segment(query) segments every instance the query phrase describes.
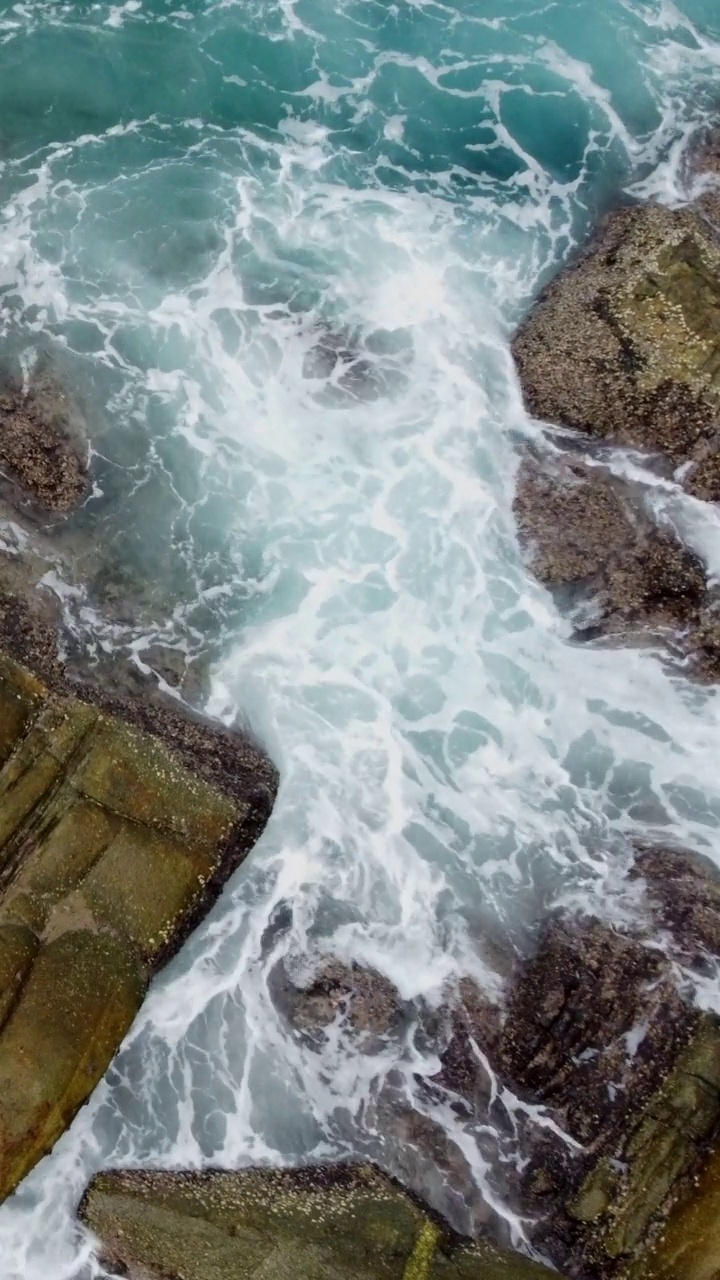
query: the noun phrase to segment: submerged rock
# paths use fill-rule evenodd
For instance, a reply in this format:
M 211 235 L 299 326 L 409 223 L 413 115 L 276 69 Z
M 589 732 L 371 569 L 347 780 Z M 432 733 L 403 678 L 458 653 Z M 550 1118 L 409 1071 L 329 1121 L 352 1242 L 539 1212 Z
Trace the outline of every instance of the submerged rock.
M 667 641 L 693 674 L 714 680 L 720 671 L 720 619 L 715 623 L 716 594 L 710 589 L 705 565 L 695 553 L 683 544 L 671 528 L 659 526 L 649 513 L 637 486 L 615 475 L 598 463 L 591 463 L 572 454 L 556 452 L 541 459 L 526 455 L 519 470 L 514 509 L 521 541 L 528 551 L 532 570 L 554 593 L 560 604 L 570 608 L 579 623 L 575 635 L 580 639 L 614 638 Z
M 650 204 L 617 210 L 606 219 L 580 258 L 564 270 L 547 286 L 514 338 L 513 350 L 526 401 L 533 415 L 619 444 L 664 455 L 675 469 L 688 464 L 685 487 L 698 498 L 720 500 L 720 239 L 702 209 L 673 210 Z
M 95 701 L 75 696 L 60 678 L 54 690 L 0 651 L 0 974 L 5 974 L 0 1001 L 0 1198 L 4 1198 L 55 1142 L 104 1073 L 141 1004 L 150 977 L 179 946 L 247 852 L 267 819 L 276 785 L 272 768 L 252 745 L 158 706 L 138 704 L 132 724 L 107 709 L 99 692 Z
M 459 981 L 455 990 L 449 993 L 443 1013 L 448 1026 L 447 1042 L 440 1053 L 441 1070 L 432 1079 L 435 1084 L 464 1098 L 478 1114 L 483 1114 L 490 1101 L 493 1089 L 493 1079 L 491 1063 L 495 1061 L 500 1033 L 500 1009 L 469 975 L 464 975 Z
M 20 489 L 22 498 L 43 511 L 57 513 L 69 511 L 81 502 L 88 488 L 87 443 L 82 417 L 69 392 L 63 385 L 47 360 L 42 360 L 33 368 L 26 386 L 8 383 L 0 388 L 0 468 Z
M 395 987 L 385 976 L 374 970 L 354 962 L 348 964 L 334 957 L 324 957 L 309 977 L 291 973 L 283 962 L 276 966 L 269 982 L 276 1005 L 283 1010 L 295 1030 L 305 1039 L 320 1046 L 326 1039 L 327 1029 L 335 1023 L 342 1025 L 355 1040 L 357 1047 L 371 1052 L 384 1041 L 399 1033 L 404 1022 L 403 1003 Z
M 277 1280 L 424 1280 L 549 1280 L 554 1272 L 517 1254 L 463 1239 L 403 1191 L 402 1187 L 371 1164 L 338 1164 L 291 1170 L 252 1169 L 230 1172 L 177 1173 L 122 1171 L 101 1174 L 92 1181 L 80 1206 L 80 1217 L 101 1239 L 105 1264 L 121 1270 L 131 1280 L 242 1280 L 263 1276 Z

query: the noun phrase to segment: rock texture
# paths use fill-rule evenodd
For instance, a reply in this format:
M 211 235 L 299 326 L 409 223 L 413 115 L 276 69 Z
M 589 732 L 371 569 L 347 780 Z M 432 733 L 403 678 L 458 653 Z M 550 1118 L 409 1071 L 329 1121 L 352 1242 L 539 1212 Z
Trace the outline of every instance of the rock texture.
M 678 991 L 669 960 L 645 938 L 628 935 L 592 918 L 555 919 L 545 927 L 536 956 L 519 970 L 509 1001 L 499 1067 L 521 1095 L 543 1105 L 570 1141 L 563 1142 L 554 1132 L 529 1127 L 525 1140 L 529 1158 L 524 1174 L 524 1190 L 538 1213 L 536 1239 L 557 1265 L 583 1278 L 614 1275 L 640 1263 L 660 1230 L 669 1207 L 700 1172 L 720 1134 L 720 1020 L 699 1010 Z
M 535 416 L 631 447 L 664 455 L 673 468 L 689 464 L 684 486 L 699 499 L 720 499 L 720 240 L 702 209 L 671 210 L 654 204 L 616 210 L 606 219 L 581 257 L 552 280 L 515 336 L 513 350 L 528 407 Z
M 628 1271 L 628 1280 L 714 1280 L 720 1270 L 720 1151 L 716 1150 L 711 1156 L 701 1176 L 695 1185 L 689 1187 L 674 1207 L 648 1255 Z
M 706 959 L 720 958 L 720 872 L 708 858 L 680 847 L 636 841 L 636 855 L 632 876 L 644 879 L 649 893 L 653 918 L 658 928 L 670 933 L 675 953 L 684 961 L 700 968 Z
M 664 641 L 692 674 L 709 680 L 720 676 L 720 619 L 717 592 L 709 587 L 706 567 L 700 558 L 685 546 L 670 527 L 660 527 L 649 513 L 638 486 L 616 476 L 600 464 L 586 461 L 574 454 L 557 451 L 540 459 L 527 453 L 519 470 L 514 506 L 519 535 L 535 575 L 556 594 L 559 604 L 570 608 L 578 623 L 575 636 L 580 639 L 617 639 L 647 642 Z
M 93 1180 L 80 1206 L 80 1218 L 100 1237 L 106 1261 L 132 1280 L 286 1280 L 486 1280 L 547 1280 L 555 1273 L 519 1255 L 499 1250 L 484 1242 L 472 1243 L 455 1235 L 443 1222 L 427 1212 L 394 1181 L 369 1164 L 350 1164 L 290 1170 L 251 1169 L 234 1172 L 174 1173 L 121 1171 L 102 1174 Z
M 356 963 L 346 963 L 334 957 L 323 957 L 311 976 L 295 980 L 283 963 L 276 967 L 271 982 L 275 1002 L 285 1013 L 295 1030 L 306 1039 L 321 1045 L 325 1039 L 325 1030 L 336 1022 L 341 1023 L 353 1037 L 357 1048 L 372 1051 L 382 1042 L 400 1031 L 403 1024 L 403 1005 L 399 994 L 391 982 L 381 973 Z
M 6 1196 L 60 1135 L 103 1074 L 139 1007 L 151 975 L 177 948 L 249 848 L 267 818 L 274 792 L 274 772 L 254 748 L 240 742 L 232 769 L 232 740 L 173 711 L 139 705 L 133 725 L 94 702 L 73 696 L 61 679 L 52 693 L 43 681 L 0 651 L 0 973 L 6 976 L 0 987 L 0 1197 Z M 254 779 L 247 765 L 252 755 L 256 766 Z M 178 749 L 171 752 L 159 732 Z
M 88 488 L 87 445 L 81 416 L 69 392 L 62 384 L 48 361 L 41 359 L 33 370 L 25 386 L 8 382 L 0 389 L 0 471 L 20 488 L 22 503 L 27 502 L 45 512 L 60 513 L 68 511 L 80 503 Z

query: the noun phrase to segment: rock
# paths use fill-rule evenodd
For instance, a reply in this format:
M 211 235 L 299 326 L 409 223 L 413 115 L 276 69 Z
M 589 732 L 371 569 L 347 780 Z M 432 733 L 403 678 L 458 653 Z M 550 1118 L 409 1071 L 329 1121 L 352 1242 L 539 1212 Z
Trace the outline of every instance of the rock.
M 276 966 L 270 978 L 270 985 L 276 1005 L 283 1010 L 294 1028 L 303 1038 L 319 1046 L 326 1041 L 326 1028 L 339 1021 L 356 1042 L 356 1046 L 366 1052 L 376 1051 L 382 1042 L 398 1034 L 405 1020 L 402 1001 L 394 986 L 385 976 L 374 970 L 354 962 L 348 964 L 336 958 L 324 957 L 309 978 L 287 968 L 284 961 Z
M 275 777 L 271 766 L 251 744 L 159 706 L 139 705 L 127 720 L 109 712 L 99 694 L 95 701 L 78 697 L 60 671 L 54 690 L 0 651 L 0 978 L 5 974 L 0 993 L 0 1198 L 4 1198 L 57 1139 L 102 1076 L 140 1006 L 150 977 L 179 946 L 245 855 L 265 823 L 274 797 Z
M 87 445 L 82 417 L 69 392 L 61 383 L 49 362 L 41 359 L 34 367 L 25 386 L 8 382 L 0 390 L 0 467 L 21 490 L 24 501 L 45 512 L 60 513 L 69 511 L 81 502 L 88 488 Z
M 514 507 L 520 540 L 527 549 L 532 570 L 578 618 L 577 639 L 666 640 L 691 673 L 701 678 L 716 679 L 720 669 L 720 614 L 715 622 L 716 594 L 709 588 L 706 568 L 700 558 L 682 543 L 670 527 L 659 527 L 646 508 L 637 486 L 616 476 L 601 465 L 590 463 L 572 454 L 556 452 L 541 459 L 526 454 L 519 470 Z
M 645 1273 L 647 1254 L 662 1231 L 669 1207 L 700 1174 L 720 1136 L 720 1023 L 713 1015 L 700 1015 L 687 1045 L 665 1079 L 658 1072 L 658 1084 L 630 1121 L 621 1139 L 604 1145 L 567 1211 L 578 1227 L 575 1248 L 582 1256 L 585 1271 L 594 1270 L 601 1275 L 623 1273 L 634 1267 Z
M 472 978 L 465 974 L 458 982 L 456 990 L 448 993 L 445 1016 L 449 1024 L 448 1040 L 440 1055 L 441 1069 L 432 1079 L 435 1084 L 466 1099 L 478 1115 L 484 1114 L 490 1101 L 493 1085 L 491 1062 L 495 1060 L 500 1031 L 500 1010 Z
M 716 1150 L 709 1158 L 705 1168 L 697 1183 L 687 1187 L 670 1214 L 649 1253 L 627 1272 L 628 1280 L 714 1280 L 720 1270 L 720 1150 Z
M 684 169 L 685 183 L 693 188 L 693 203 L 717 228 L 720 224 L 720 128 L 708 128 L 696 134 L 686 154 Z
M 121 1171 L 101 1174 L 92 1181 L 79 1208 L 80 1217 L 101 1239 L 105 1265 L 122 1268 L 130 1280 L 243 1280 L 268 1276 L 268 1280 L 417 1280 L 537 1280 L 554 1275 L 536 1262 L 484 1242 L 472 1243 L 460 1237 L 403 1191 L 400 1185 L 370 1164 L 337 1164 L 289 1170 L 251 1169 L 229 1172 L 176 1173 Z
M 673 468 L 690 463 L 684 482 L 689 493 L 715 502 L 720 496 L 719 434 L 720 390 L 720 241 L 702 209 L 673 210 L 650 204 L 617 210 L 606 219 L 581 256 L 549 284 L 514 337 L 513 350 L 528 409 L 536 416 L 626 446 L 664 455 Z
M 539 1213 L 534 1241 L 571 1275 L 611 1276 L 638 1262 L 651 1244 L 669 1206 L 687 1182 L 701 1170 L 709 1149 L 720 1136 L 720 1021 L 713 1015 L 701 1013 L 679 994 L 668 959 L 649 942 L 591 918 L 550 921 L 543 932 L 536 956 L 521 966 L 510 993 L 498 1064 L 515 1089 L 534 1104 L 541 1102 L 571 1144 L 549 1129 L 527 1128 L 524 1188 Z
M 552 919 L 543 930 L 536 956 L 523 965 L 509 996 L 500 1058 L 505 1074 L 535 1099 L 551 1107 L 571 1136 L 585 1146 L 619 1125 L 661 1074 L 671 1068 L 694 1023 L 694 1014 L 684 1006 L 664 957 L 638 939 L 619 932 L 594 918 L 565 919 Z
M 631 875 L 645 879 L 651 899 L 656 925 L 670 932 L 676 952 L 687 961 L 701 963 L 704 957 L 720 958 L 720 872 L 711 860 L 686 849 L 636 841 L 635 864 Z

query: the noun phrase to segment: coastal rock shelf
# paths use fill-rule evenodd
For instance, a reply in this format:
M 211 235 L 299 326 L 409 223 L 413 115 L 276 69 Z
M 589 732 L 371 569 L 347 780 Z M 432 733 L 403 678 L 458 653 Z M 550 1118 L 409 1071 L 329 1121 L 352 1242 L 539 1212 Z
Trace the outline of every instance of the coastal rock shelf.
M 550 1280 L 555 1273 L 524 1257 L 483 1243 L 472 1243 L 459 1237 L 371 1164 L 338 1164 L 294 1170 L 250 1169 L 232 1172 L 192 1172 L 112 1171 L 94 1178 L 80 1206 L 80 1217 L 101 1238 L 105 1262 L 131 1280 L 287 1280 L 480 1280 Z
M 151 976 L 179 946 L 246 853 L 267 816 L 272 794 L 260 785 L 244 799 L 191 770 L 158 737 L 66 692 L 55 693 L 22 666 L 0 652 L 0 1093 L 0 1197 L 4 1198 L 61 1134 L 104 1073 L 141 1004 Z

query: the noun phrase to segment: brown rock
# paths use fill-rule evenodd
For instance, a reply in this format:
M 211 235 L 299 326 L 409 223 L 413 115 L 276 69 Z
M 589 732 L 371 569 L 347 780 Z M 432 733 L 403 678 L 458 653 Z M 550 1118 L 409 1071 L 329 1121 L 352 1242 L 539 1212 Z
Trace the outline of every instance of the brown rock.
M 501 1061 L 507 1074 L 523 1091 L 554 1109 L 573 1138 L 586 1145 L 621 1123 L 628 1110 L 638 1105 L 638 1099 L 674 1062 L 680 1044 L 685 1044 L 693 1019 L 676 990 L 663 957 L 636 938 L 620 933 L 591 917 L 574 920 L 552 919 L 543 930 L 536 957 L 522 966 L 508 1002 Z
M 332 957 L 321 958 L 317 968 L 309 980 L 296 979 L 283 962 L 276 966 L 270 979 L 270 985 L 276 1002 L 284 1011 L 298 1033 L 315 1042 L 323 1042 L 325 1029 L 339 1019 L 361 1048 L 370 1051 L 381 1041 L 399 1034 L 404 1022 L 404 1009 L 399 993 L 388 979 L 378 972 L 354 962 L 348 964 Z
M 487 1063 L 494 1061 L 500 1032 L 500 1009 L 471 977 L 465 975 L 460 980 L 455 991 L 449 993 L 445 1015 L 449 1025 L 449 1040 L 440 1055 L 441 1071 L 432 1078 L 434 1083 L 465 1098 L 480 1116 L 486 1111 L 493 1088 L 492 1068 L 488 1069 Z
M 688 960 L 703 956 L 720 957 L 720 872 L 709 859 L 687 849 L 638 842 L 633 875 L 642 877 L 647 883 L 656 922 L 671 933 L 676 950 Z
M 19 487 L 33 505 L 47 512 L 60 513 L 68 511 L 79 504 L 86 493 L 88 482 L 87 458 L 88 448 L 81 417 L 67 389 L 63 387 L 49 363 L 41 360 L 32 372 L 27 386 L 7 384 L 0 392 L 0 466 Z
M 556 595 L 560 604 L 566 603 L 576 610 L 581 604 L 589 621 L 577 631 L 578 638 L 635 638 L 646 642 L 663 638 L 684 658 L 694 675 L 716 678 L 720 653 L 720 626 L 715 633 L 714 595 L 708 587 L 706 569 L 700 558 L 682 543 L 669 527 L 659 527 L 647 510 L 638 487 L 572 454 L 557 452 L 540 459 L 527 455 L 520 466 L 514 508 L 521 542 L 527 547 L 532 570 Z
M 577 261 L 561 271 L 542 294 L 514 338 L 513 349 L 527 405 L 535 416 L 626 446 L 663 454 L 675 468 L 682 463 L 701 463 L 698 475 L 691 469 L 685 483 L 689 491 L 717 500 L 717 466 L 707 464 L 708 454 L 717 452 L 720 408 L 720 242 L 702 210 L 673 210 L 654 205 L 619 209 L 607 218 Z

